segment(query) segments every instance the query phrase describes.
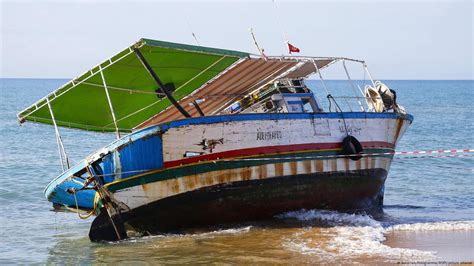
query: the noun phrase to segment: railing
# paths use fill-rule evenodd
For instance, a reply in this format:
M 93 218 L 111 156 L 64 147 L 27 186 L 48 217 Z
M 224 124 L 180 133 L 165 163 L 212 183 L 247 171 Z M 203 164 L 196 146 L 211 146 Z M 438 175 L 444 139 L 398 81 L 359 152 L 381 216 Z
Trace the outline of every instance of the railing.
M 368 103 L 375 99 L 372 97 L 367 97 L 364 93 L 359 84 L 356 84 L 350 75 L 346 65 L 346 61 L 349 61 L 361 64 L 363 69 L 364 76 L 362 86 L 371 86 L 375 87 L 375 83 L 369 71 L 367 66 L 364 61 L 350 60 L 344 58 L 340 58 L 337 62 L 342 62 L 342 65 L 347 78 L 347 80 L 354 96 L 350 96 L 346 95 L 341 96 L 339 95 L 335 96 L 331 93 L 331 89 L 328 85 L 323 76 L 321 72 L 318 68 L 316 63 L 313 61 L 315 67 L 317 71 L 318 76 L 322 86 L 326 94 L 325 96 L 328 101 L 328 111 L 331 112 L 335 111 L 338 112 L 343 112 L 342 107 L 347 107 L 347 111 L 352 112 L 358 108 L 363 112 L 372 112 L 374 111 Z M 366 80 L 366 76 L 368 76 L 369 80 Z

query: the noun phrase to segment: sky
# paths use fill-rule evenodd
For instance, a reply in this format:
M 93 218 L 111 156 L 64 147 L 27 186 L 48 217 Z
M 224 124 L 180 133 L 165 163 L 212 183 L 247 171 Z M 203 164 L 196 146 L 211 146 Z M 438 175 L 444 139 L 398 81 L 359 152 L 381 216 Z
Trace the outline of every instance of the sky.
M 473 79 L 473 25 L 474 1 L 370 1 L 316 1 L 312 2 L 278 1 L 187 2 L 137 1 L 8 1 L 0 0 L 0 26 L 1 30 L 0 55 L 0 78 L 74 78 L 143 37 L 153 39 L 192 44 L 197 44 L 190 32 L 195 32 L 200 45 L 257 53 L 248 28 L 253 28 L 259 43 L 270 56 L 287 54 L 284 34 L 293 45 L 301 49 L 300 55 L 317 56 L 340 56 L 365 60 L 375 79 Z M 344 78 L 343 66 L 322 73 L 329 79 Z M 349 70 L 362 74 L 360 66 L 352 65 Z

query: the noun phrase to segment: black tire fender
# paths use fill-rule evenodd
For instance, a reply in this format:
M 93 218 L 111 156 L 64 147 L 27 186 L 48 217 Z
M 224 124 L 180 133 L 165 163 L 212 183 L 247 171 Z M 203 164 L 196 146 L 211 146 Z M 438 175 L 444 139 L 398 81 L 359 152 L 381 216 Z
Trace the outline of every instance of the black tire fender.
M 349 135 L 344 138 L 342 143 L 344 152 L 347 155 L 358 155 L 356 156 L 350 156 L 350 159 L 354 160 L 358 160 L 362 158 L 361 154 L 363 150 L 363 148 L 360 142 L 354 137 L 350 135 Z

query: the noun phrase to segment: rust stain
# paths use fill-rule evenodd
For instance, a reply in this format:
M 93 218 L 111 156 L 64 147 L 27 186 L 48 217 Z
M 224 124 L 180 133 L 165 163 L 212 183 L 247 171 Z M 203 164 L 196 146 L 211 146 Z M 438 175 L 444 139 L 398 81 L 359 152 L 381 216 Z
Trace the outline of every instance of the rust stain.
M 403 126 L 403 120 L 400 118 L 398 118 L 396 124 L 396 130 L 393 142 L 396 143 L 400 134 L 402 126 Z
M 147 184 L 143 184 L 142 187 L 142 188 L 145 194 L 148 194 L 148 188 Z
M 322 160 L 318 160 L 314 161 L 316 162 L 316 171 L 319 172 L 323 172 L 324 170 L 324 161 Z
M 291 175 L 297 175 L 297 163 L 296 161 L 292 161 L 288 163 L 290 164 L 290 169 Z
M 241 175 L 241 179 L 244 180 L 250 180 L 251 174 L 251 169 L 249 168 L 244 168 L 243 170 L 242 168 L 240 175 Z
M 311 173 L 311 161 L 307 160 L 305 161 L 303 161 L 303 166 L 305 173 Z
M 193 177 L 195 176 L 189 176 L 191 177 L 187 177 L 183 178 L 183 182 L 186 190 L 189 190 L 194 188 L 195 186 L 194 178 Z
M 224 175 L 223 176 L 224 182 L 229 183 L 227 182 L 231 182 L 235 180 L 240 180 L 239 176 L 233 171 L 232 171 L 228 173 L 227 173 Z
M 362 159 L 355 161 L 356 166 L 356 170 L 361 170 L 361 163 Z
M 201 179 L 199 175 L 195 175 L 194 176 L 193 175 L 194 181 L 197 186 L 201 186 Z
M 169 185 L 170 189 L 175 193 L 179 193 L 180 192 L 180 188 L 178 179 L 173 179 L 175 180 L 170 180 Z
M 267 165 L 260 165 L 258 168 L 258 173 L 259 179 L 263 179 L 267 177 Z
M 229 176 L 229 180 L 234 181 L 241 181 L 241 177 L 240 172 L 236 171 L 232 171 L 230 175 Z
M 331 159 L 331 170 L 333 171 L 337 171 L 337 160 L 333 159 L 332 161 Z
M 348 171 L 350 168 L 350 164 L 349 166 L 350 162 L 351 159 L 347 158 L 344 158 L 346 159 L 342 159 L 344 160 L 344 164 L 345 168 L 344 170 Z
M 224 173 L 219 172 L 215 173 L 210 173 L 210 177 L 209 179 L 213 181 L 213 184 L 215 179 L 216 181 L 214 182 L 219 183 L 225 183 L 226 177 L 226 175 L 229 175 L 229 173 Z
M 283 163 L 276 163 L 274 164 L 275 168 L 275 172 L 276 176 L 283 176 L 284 170 L 284 168 Z
M 205 174 L 201 175 L 201 180 L 203 180 L 205 185 L 208 186 L 213 184 L 214 183 L 213 179 L 214 181 L 214 175 L 217 175 L 213 173 L 207 174 Z

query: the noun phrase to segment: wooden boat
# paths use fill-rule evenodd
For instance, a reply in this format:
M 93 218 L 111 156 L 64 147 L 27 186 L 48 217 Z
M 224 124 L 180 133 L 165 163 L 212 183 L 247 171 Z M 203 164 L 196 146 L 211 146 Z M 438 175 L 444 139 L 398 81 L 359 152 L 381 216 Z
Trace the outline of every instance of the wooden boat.
M 320 70 L 342 61 L 354 93 L 363 92 L 351 81 L 345 62 L 360 63 L 370 76 L 364 61 L 334 57 L 262 57 L 242 52 L 142 39 L 56 90 L 18 114 L 19 123 L 30 121 L 54 125 L 63 172 L 48 184 L 44 194 L 57 210 L 69 210 L 96 216 L 88 236 L 94 241 L 123 239 L 127 237 L 127 230 L 150 233 L 175 231 L 184 228 L 268 218 L 286 211 L 315 208 L 348 211 L 363 211 L 380 210 L 383 204 L 384 185 L 396 145 L 413 119 L 397 102 L 393 92 L 380 82 L 371 81 L 364 94 L 342 98 L 331 97 Z M 59 130 L 60 126 L 85 130 L 116 133 L 117 140 L 93 153 L 70 168 Z M 318 73 L 332 108 L 325 110 L 305 83 L 305 78 Z M 361 111 L 343 111 L 340 106 L 347 99 L 359 101 Z

